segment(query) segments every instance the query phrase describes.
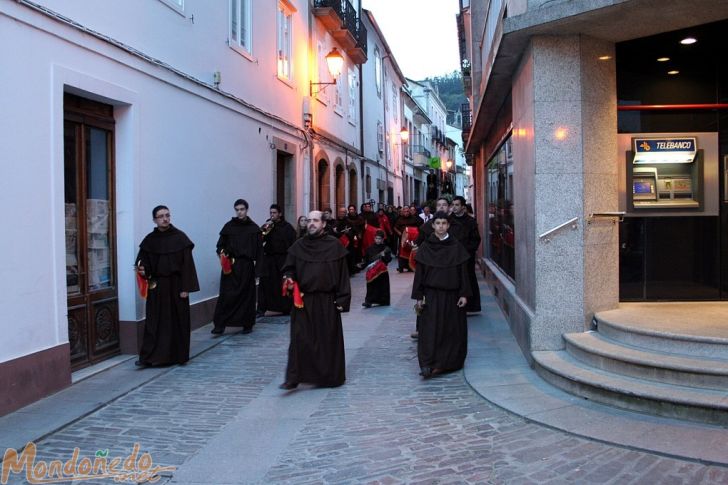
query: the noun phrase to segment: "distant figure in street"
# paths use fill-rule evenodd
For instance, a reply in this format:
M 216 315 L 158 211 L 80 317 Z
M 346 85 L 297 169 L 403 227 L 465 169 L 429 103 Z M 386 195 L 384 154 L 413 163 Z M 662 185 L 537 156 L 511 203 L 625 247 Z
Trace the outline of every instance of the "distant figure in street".
M 148 283 L 144 333 L 139 358 L 134 364 L 140 367 L 186 363 L 189 359 L 191 325 L 190 316 L 189 293 L 199 291 L 199 285 L 192 255 L 193 243 L 184 233 L 171 224 L 171 215 L 167 206 L 161 205 L 154 208 L 152 212 L 156 228 L 144 238 L 140 245 L 140 250 L 136 258 L 136 270 Z
M 358 265 L 361 259 L 361 246 L 362 236 L 364 229 L 365 221 L 356 211 L 356 206 L 352 205 L 349 205 L 347 210 L 346 223 L 351 229 L 350 239 L 351 243 L 348 249 L 349 252 L 347 258 L 350 275 L 360 271 Z
M 218 335 L 224 333 L 226 327 L 243 327 L 243 333 L 251 333 L 256 317 L 256 278 L 260 270 L 258 262 L 262 254 L 262 239 L 260 227 L 248 217 L 248 202 L 243 199 L 239 199 L 234 202 L 235 216 L 223 226 L 219 234 L 216 251 L 221 261 L 222 269 L 220 279 L 220 288 L 213 319 L 214 325 L 211 333 Z
M 427 221 L 420 227 L 420 231 L 417 239 L 415 243 L 416 246 L 420 246 L 433 232 L 432 221 L 432 216 L 429 221 Z M 444 197 L 441 197 L 436 200 L 436 207 L 435 212 L 443 212 L 449 215 L 450 213 L 450 203 L 448 199 Z
M 470 256 L 468 263 L 468 275 L 472 294 L 468 302 L 466 309 L 467 312 L 481 312 L 480 296 L 477 278 L 475 270 L 476 253 L 481 242 L 481 238 L 477 222 L 475 218 L 468 215 L 466 201 L 462 196 L 453 197 L 452 208 L 450 233 L 465 247 Z
M 419 216 L 423 221 L 423 223 L 426 223 L 431 220 L 433 216 L 431 212 L 430 206 L 426 205 L 423 207 L 423 211 Z
M 325 234 L 321 211 L 312 211 L 308 217 L 308 235 L 300 239 L 289 249 L 284 268 L 284 287 L 292 295 L 294 306 L 291 313 L 290 340 L 285 381 L 279 388 L 288 390 L 296 388 L 299 383 L 311 383 L 323 387 L 337 387 L 345 382 L 344 344 L 341 313 L 349 310 L 351 295 L 345 248 L 336 238 Z
M 296 239 L 296 231 L 289 223 L 284 220 L 281 207 L 277 204 L 271 204 L 270 209 L 270 219 L 262 226 L 263 242 L 263 250 L 262 265 L 260 273 L 260 281 L 258 289 L 258 305 L 257 316 L 264 316 L 267 310 L 286 315 L 290 313 L 291 304 L 289 299 L 283 296 L 281 290 L 282 270 L 288 250 Z
M 378 209 L 377 216 L 379 220 L 379 226 L 385 234 L 385 240 L 391 250 L 390 240 L 392 239 L 392 230 L 389 218 L 385 213 L 383 209 Z
M 297 238 L 304 237 L 307 233 L 307 218 L 304 214 L 297 219 L 297 224 L 296 228 L 297 232 Z
M 419 249 L 419 248 L 428 237 L 433 234 L 434 230 L 433 225 L 433 218 L 424 223 L 421 227 L 417 238 L 415 242 L 415 262 L 416 260 L 416 253 Z M 440 212 L 446 214 L 450 215 L 450 204 L 448 199 L 444 197 L 439 197 L 436 202 L 436 213 Z M 410 336 L 414 339 L 418 339 L 418 327 Z M 419 319 L 417 321 L 419 324 Z
M 400 274 L 404 271 L 413 271 L 409 264 L 409 257 L 411 250 L 415 243 L 419 232 L 418 229 L 424 222 L 416 214 L 412 214 L 409 206 L 404 206 L 401 210 L 400 216 L 397 220 L 394 227 L 394 231 L 399 239 L 398 262 L 398 266 L 397 270 Z
M 375 304 L 387 307 L 390 303 L 390 286 L 387 265 L 392 259 L 391 250 L 384 242 L 384 231 L 378 230 L 375 235 L 374 243 L 367 250 L 365 257 L 365 262 L 367 266 L 365 275 L 367 284 L 366 285 L 367 290 L 363 306 L 368 308 Z
M 324 231 L 327 235 L 334 235 L 335 219 L 331 208 L 325 208 L 322 212 L 322 217 L 325 222 Z
M 450 226 L 448 215 L 443 212 L 437 212 L 433 219 L 434 232 L 420 246 L 415 257 L 416 261 L 416 268 L 411 298 L 417 301 L 419 335 L 418 342 L 418 356 L 422 377 L 429 378 L 437 374 L 462 369 L 467 352 L 467 328 L 465 308 L 470 292 L 470 284 L 467 273 L 468 252 L 456 239 L 448 234 Z
M 364 203 L 361 207 L 362 211 L 360 215 L 364 223 L 362 230 L 361 246 L 362 256 L 363 257 L 362 266 L 366 266 L 366 261 L 365 261 L 367 249 L 374 243 L 375 235 L 380 228 L 380 224 L 379 217 L 373 211 L 370 203 Z

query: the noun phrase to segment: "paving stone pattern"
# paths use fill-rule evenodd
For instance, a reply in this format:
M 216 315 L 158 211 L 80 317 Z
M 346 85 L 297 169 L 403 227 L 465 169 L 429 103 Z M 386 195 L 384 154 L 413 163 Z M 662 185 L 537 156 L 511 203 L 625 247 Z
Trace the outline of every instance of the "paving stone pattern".
M 386 314 L 362 349 L 355 350 L 347 367 L 347 383 L 338 389 L 331 389 L 297 435 L 279 454 L 261 483 L 358 483 L 381 484 L 410 483 L 446 484 L 455 483 L 577 483 L 640 484 L 728 483 L 728 470 L 597 443 L 533 424 L 491 405 L 471 390 L 459 372 L 425 381 L 417 375 L 416 343 L 409 338 L 413 325 L 413 314 L 406 285 L 394 285 L 393 307 L 367 310 Z M 288 324 L 284 318 L 265 318 L 250 335 L 235 335 L 183 366 L 175 368 L 39 442 L 40 459 L 68 459 L 74 446 L 80 447 L 83 455 L 92 455 L 98 450 L 108 449 L 111 456 L 127 455 L 135 441 L 141 443 L 158 464 L 181 466 L 243 410 L 267 386 L 282 379 L 288 338 Z M 345 318 L 345 329 L 362 325 L 364 312 L 356 310 Z M 358 305 L 364 293 L 362 275 L 352 278 L 355 296 L 352 305 Z M 392 278 L 411 279 L 411 275 L 392 273 Z M 240 483 L 245 483 L 245 470 L 240 470 Z M 473 318 L 470 324 L 488 324 Z M 170 481 L 171 477 L 163 476 L 159 483 Z

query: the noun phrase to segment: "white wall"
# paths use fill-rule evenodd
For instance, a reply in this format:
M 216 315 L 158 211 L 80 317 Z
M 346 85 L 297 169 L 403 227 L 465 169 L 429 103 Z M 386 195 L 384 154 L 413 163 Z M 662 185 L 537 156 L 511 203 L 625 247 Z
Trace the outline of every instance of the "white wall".
M 0 182 L 0 202 L 6 209 L 3 217 L 4 237 L 0 239 L 0 280 L 5 287 L 0 293 L 1 362 L 67 342 L 63 173 L 63 93 L 64 89 L 101 96 L 116 107 L 117 238 L 120 320 L 136 320 L 142 317 L 142 306 L 136 295 L 131 269 L 140 239 L 153 228 L 150 209 L 161 202 L 170 207 L 174 224 L 186 232 L 196 244 L 194 253 L 202 291 L 192 295 L 192 303 L 218 295 L 219 268 L 214 251 L 219 229 L 232 215 L 232 202 L 240 196 L 250 201 L 252 218 L 261 224 L 267 217 L 267 208 L 274 196 L 275 151 L 269 146 L 273 135 L 288 142 L 294 149 L 298 173 L 302 173 L 302 155 L 295 130 L 278 126 L 263 116 L 167 70 L 149 67 L 148 63 L 12 2 L 0 4 L 0 50 L 4 85 L 0 123 L 0 144 L 3 148 L 4 160 Z M 10 19 L 12 15 L 29 24 Z M 303 202 L 299 191 L 296 203 Z
M 293 0 L 289 2 L 298 10 L 293 15 L 293 83 L 286 83 L 277 78 L 276 51 L 276 2 L 251 1 L 252 11 L 252 45 L 250 55 L 246 57 L 228 46 L 230 25 L 229 0 L 185 0 L 184 12 L 180 14 L 160 0 L 133 0 L 100 2 L 96 0 L 39 0 L 41 4 L 83 25 L 139 50 L 205 82 L 212 83 L 214 71 L 220 71 L 222 81 L 220 86 L 222 90 L 249 101 L 258 107 L 300 125 L 302 114 L 302 97 L 308 95 L 308 0 Z

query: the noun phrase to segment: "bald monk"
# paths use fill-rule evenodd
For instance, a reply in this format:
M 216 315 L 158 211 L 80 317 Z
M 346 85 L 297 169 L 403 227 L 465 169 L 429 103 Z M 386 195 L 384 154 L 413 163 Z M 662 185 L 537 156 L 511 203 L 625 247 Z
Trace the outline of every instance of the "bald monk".
M 311 211 L 308 216 L 306 236 L 300 238 L 289 248 L 287 258 L 283 267 L 283 284 L 295 300 L 291 313 L 290 340 L 285 381 L 279 388 L 287 390 L 295 389 L 301 383 L 308 383 L 323 387 L 339 387 L 345 380 L 344 344 L 341 313 L 349 311 L 351 296 L 349 274 L 346 258 L 347 252 L 338 239 L 325 233 L 325 222 L 320 211 Z

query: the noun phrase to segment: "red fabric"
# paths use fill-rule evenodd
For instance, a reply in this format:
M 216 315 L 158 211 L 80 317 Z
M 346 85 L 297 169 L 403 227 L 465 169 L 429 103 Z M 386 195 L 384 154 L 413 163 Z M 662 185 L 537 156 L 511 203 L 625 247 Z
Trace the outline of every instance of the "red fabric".
M 390 222 L 388 216 L 384 215 L 379 215 L 381 216 L 378 216 L 380 227 L 385 233 L 387 239 L 388 238 L 392 235 L 392 230 Z
M 380 259 L 368 266 L 365 274 L 366 276 L 366 282 L 370 283 L 379 276 L 387 272 L 387 266 Z
M 222 269 L 223 273 L 226 275 L 230 274 L 232 271 L 232 266 L 234 262 L 234 259 L 228 257 L 225 253 L 221 252 L 220 255 L 220 262 Z
M 340 243 L 346 248 L 348 247 L 350 241 L 347 235 L 345 234 L 343 234 L 338 238 Z
M 148 280 L 142 276 L 139 272 L 136 272 L 136 279 L 139 293 L 142 298 L 146 300 L 148 295 L 148 289 L 149 287 Z
M 399 257 L 405 259 L 409 259 L 410 255 L 412 251 L 412 246 L 416 240 L 419 234 L 419 230 L 417 227 L 413 227 L 407 226 L 404 230 L 401 237 Z
M 373 226 L 366 224 L 363 231 L 362 240 L 362 255 L 366 254 L 367 249 L 373 244 L 374 244 L 374 240 L 376 233 L 379 229 Z
M 415 250 L 411 250 L 408 260 L 408 262 L 410 269 L 415 270 L 416 264 L 415 255 L 416 257 L 417 249 L 413 249 Z
M 297 282 L 293 281 L 293 287 L 291 291 L 286 284 L 288 280 L 284 280 L 282 288 L 282 295 L 284 296 L 291 295 L 293 299 L 293 303 L 295 307 L 300 309 L 304 307 L 303 297 L 304 295 L 300 290 L 299 286 Z

